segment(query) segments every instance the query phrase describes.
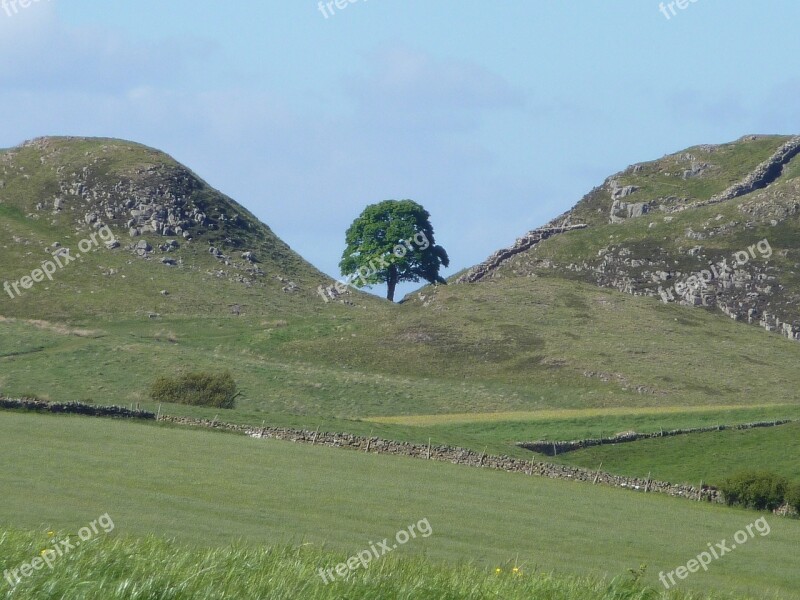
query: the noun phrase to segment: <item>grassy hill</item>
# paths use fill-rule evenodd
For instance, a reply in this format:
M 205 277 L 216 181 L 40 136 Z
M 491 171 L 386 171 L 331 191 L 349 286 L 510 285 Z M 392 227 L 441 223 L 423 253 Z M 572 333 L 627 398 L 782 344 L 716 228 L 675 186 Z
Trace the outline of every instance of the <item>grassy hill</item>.
M 373 429 L 403 436 L 442 437 L 453 443 L 463 431 L 462 444 L 483 447 L 486 437 L 469 435 L 457 416 L 421 433 L 401 423 L 372 423 L 382 417 L 421 415 L 627 408 L 612 426 L 598 420 L 598 413 L 587 413 L 573 431 L 579 435 L 588 430 L 613 433 L 637 426 L 636 413 L 644 409 L 761 407 L 742 415 L 715 415 L 716 422 L 731 423 L 752 418 L 796 418 L 800 410 L 795 393 L 800 345 L 707 313 L 662 305 L 654 300 L 627 296 L 583 284 L 553 279 L 545 288 L 536 281 L 439 288 L 435 302 L 427 307 L 385 305 L 385 321 L 367 320 L 343 306 L 333 309 L 323 303 L 318 317 L 288 318 L 281 323 L 244 316 L 213 318 L 166 316 L 154 320 L 144 317 L 106 322 L 84 321 L 73 328 L 21 320 L 0 322 L 1 389 L 9 396 L 34 395 L 56 401 L 80 400 L 107 403 L 139 403 L 155 411 L 147 392 L 156 375 L 173 373 L 189 365 L 198 370 L 231 370 L 244 393 L 236 409 L 222 416 L 229 421 L 317 426 L 367 433 Z M 519 416 L 508 419 L 510 427 L 494 424 L 491 437 L 495 448 L 510 452 L 514 442 L 570 432 L 548 431 L 534 423 L 513 427 Z M 682 426 L 677 414 L 656 414 L 650 423 L 653 428 Z M 166 413 L 215 415 L 218 411 L 168 405 Z M 660 333 L 646 338 L 637 335 L 642 329 Z M 486 306 L 482 315 L 470 307 Z M 427 320 L 433 310 L 437 320 Z
M 678 304 L 703 307 L 742 322 L 757 325 L 794 340 L 800 340 L 800 251 L 797 243 L 800 231 L 800 139 L 781 136 L 748 136 L 728 145 L 694 147 L 655 161 L 637 164 L 611 177 L 552 224 L 586 224 L 590 227 L 553 236 L 521 252 L 505 252 L 511 256 L 483 274 L 484 279 L 520 278 L 547 275 L 588 282 L 630 294 L 647 296 Z M 704 283 L 683 287 L 694 276 L 703 277 Z
M 602 185 L 588 194 L 566 214 L 575 223 L 586 223 L 593 226 L 608 224 L 611 210 L 615 199 L 623 199 L 630 203 L 647 202 L 657 209 L 681 207 L 708 200 L 744 179 L 781 146 L 791 140 L 791 136 L 756 136 L 750 135 L 730 143 L 718 145 L 698 145 L 667 155 L 657 160 L 634 164 L 623 171 L 608 178 Z M 629 195 L 614 194 L 613 190 L 628 187 L 636 187 Z M 798 164 L 795 159 L 792 169 Z
M 317 286 L 331 281 L 295 253 L 264 224 L 238 203 L 212 188 L 185 167 L 159 151 L 120 140 L 72 138 L 41 138 L 0 153 L 0 248 L 2 252 L 2 279 L 13 283 L 28 275 L 56 252 L 69 248 L 72 257 L 80 255 L 79 244 L 107 226 L 120 246 L 109 250 L 102 239 L 83 255 L 21 295 L 3 292 L 0 315 L 64 320 L 93 319 L 154 313 L 205 315 L 229 315 L 233 309 L 263 316 L 282 310 L 306 314 L 315 303 Z

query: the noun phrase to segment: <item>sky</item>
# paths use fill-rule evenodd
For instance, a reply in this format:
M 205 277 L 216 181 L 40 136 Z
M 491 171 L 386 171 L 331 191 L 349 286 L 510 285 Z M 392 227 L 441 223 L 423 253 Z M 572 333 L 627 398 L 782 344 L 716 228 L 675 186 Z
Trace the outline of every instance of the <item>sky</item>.
M 752 133 L 800 133 L 799 3 L 795 0 L 678 0 L 661 4 L 656 0 L 503 0 L 337 0 L 313 0 L 209 2 L 198 0 L 0 0 L 0 148 L 46 134 L 124 138 L 163 150 L 253 212 L 298 253 L 328 275 L 337 278 L 346 229 L 367 205 L 387 199 L 413 199 L 429 210 L 438 242 L 452 258 L 445 277 L 473 265 L 570 208 L 588 191 L 627 166 L 702 143 L 724 143 Z M 399 296 L 418 286 L 399 286 Z

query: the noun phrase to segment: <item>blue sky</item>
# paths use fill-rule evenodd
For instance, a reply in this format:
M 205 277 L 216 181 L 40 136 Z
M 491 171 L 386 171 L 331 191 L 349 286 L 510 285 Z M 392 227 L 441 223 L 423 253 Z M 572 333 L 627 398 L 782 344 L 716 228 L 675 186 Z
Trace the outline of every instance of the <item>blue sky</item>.
M 438 242 L 448 250 L 452 263 L 445 276 L 472 265 L 569 208 L 607 176 L 627 166 L 696 144 L 726 142 L 751 133 L 800 133 L 800 74 L 795 57 L 800 54 L 800 4 L 793 0 L 697 0 L 664 15 L 655 0 L 562 1 L 358 0 L 324 17 L 317 0 L 212 2 L 190 1 L 34 0 L 28 7 L 0 8 L 0 147 L 42 135 L 82 135 L 126 138 L 162 149 L 195 170 L 203 178 L 250 209 L 307 260 L 336 277 L 346 228 L 367 204 L 390 198 L 412 198 L 430 211 Z

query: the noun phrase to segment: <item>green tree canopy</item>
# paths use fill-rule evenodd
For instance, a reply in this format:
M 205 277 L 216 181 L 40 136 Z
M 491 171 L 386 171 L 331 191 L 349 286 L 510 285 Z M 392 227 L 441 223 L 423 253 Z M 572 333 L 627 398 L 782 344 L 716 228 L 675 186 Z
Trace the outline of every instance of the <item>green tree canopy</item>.
M 348 229 L 346 235 L 346 248 L 339 266 L 343 275 L 348 276 L 352 283 L 359 287 L 374 284 L 387 283 L 387 298 L 393 302 L 397 283 L 403 281 L 417 282 L 422 279 L 431 283 L 447 283 L 439 274 L 440 266 L 449 267 L 449 258 L 444 248 L 435 244 L 434 233 L 429 214 L 422 206 L 411 200 L 387 200 L 367 207 Z

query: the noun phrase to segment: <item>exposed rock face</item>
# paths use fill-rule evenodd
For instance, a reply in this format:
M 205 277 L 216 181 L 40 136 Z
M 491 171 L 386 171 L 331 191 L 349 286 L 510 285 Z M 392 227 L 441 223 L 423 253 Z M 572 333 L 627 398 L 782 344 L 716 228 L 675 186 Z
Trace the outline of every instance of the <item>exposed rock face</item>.
M 609 183 L 612 200 L 613 199 L 615 200 L 627 197 L 637 192 L 640 188 L 637 186 L 631 185 L 620 187 L 616 179 L 611 179 Z
M 586 260 L 579 264 L 559 265 L 548 260 L 536 262 L 536 268 L 563 269 L 583 274 L 586 279 L 602 287 L 609 287 L 631 295 L 655 297 L 666 303 L 676 303 L 692 307 L 716 308 L 735 320 L 757 325 L 791 339 L 800 341 L 800 298 L 780 284 L 780 271 L 755 249 L 747 264 L 736 264 L 734 256 L 708 256 L 702 246 L 694 246 L 686 252 L 695 266 L 676 268 L 674 257 L 664 250 L 646 257 L 637 257 L 638 253 L 625 246 L 610 246 L 600 251 L 600 257 Z M 686 284 L 694 278 L 698 283 L 694 285 Z
M 708 170 L 710 166 L 708 163 L 700 162 L 693 160 L 689 169 L 684 170 L 682 175 L 682 179 L 686 180 L 692 178 L 700 176 Z
M 615 199 L 612 205 L 610 213 L 610 223 L 619 223 L 631 218 L 639 217 L 649 212 L 650 204 L 642 202 L 638 203 L 628 203 Z
M 650 205 L 646 202 L 625 202 L 621 200 L 630 196 L 641 190 L 638 186 L 632 185 L 620 186 L 616 177 L 612 177 L 607 182 L 607 186 L 613 202 L 610 211 L 609 219 L 611 223 L 620 223 L 627 219 L 641 216 L 649 211 Z
M 109 224 L 125 229 L 130 237 L 149 235 L 191 237 L 191 229 L 198 227 L 215 228 L 214 223 L 195 202 L 194 195 L 206 186 L 184 167 L 156 158 L 151 165 L 136 166 L 116 171 L 117 176 L 109 177 L 107 160 L 109 156 L 131 146 L 113 140 L 99 146 L 96 152 L 86 152 L 85 164 L 72 170 L 63 165 L 62 148 L 50 138 L 38 138 L 24 143 L 22 148 L 33 148 L 41 153 L 40 161 L 42 166 L 52 168 L 56 178 L 56 190 L 50 198 L 44 198 L 36 207 L 41 211 L 72 212 L 77 225 L 99 229 Z
M 496 252 L 485 261 L 471 269 L 457 279 L 455 283 L 474 283 L 488 276 L 505 261 L 518 254 L 526 251 L 542 241 L 558 234 L 578 229 L 585 229 L 587 225 L 579 224 L 560 227 L 549 227 L 533 230 L 517 240 L 513 246 Z

